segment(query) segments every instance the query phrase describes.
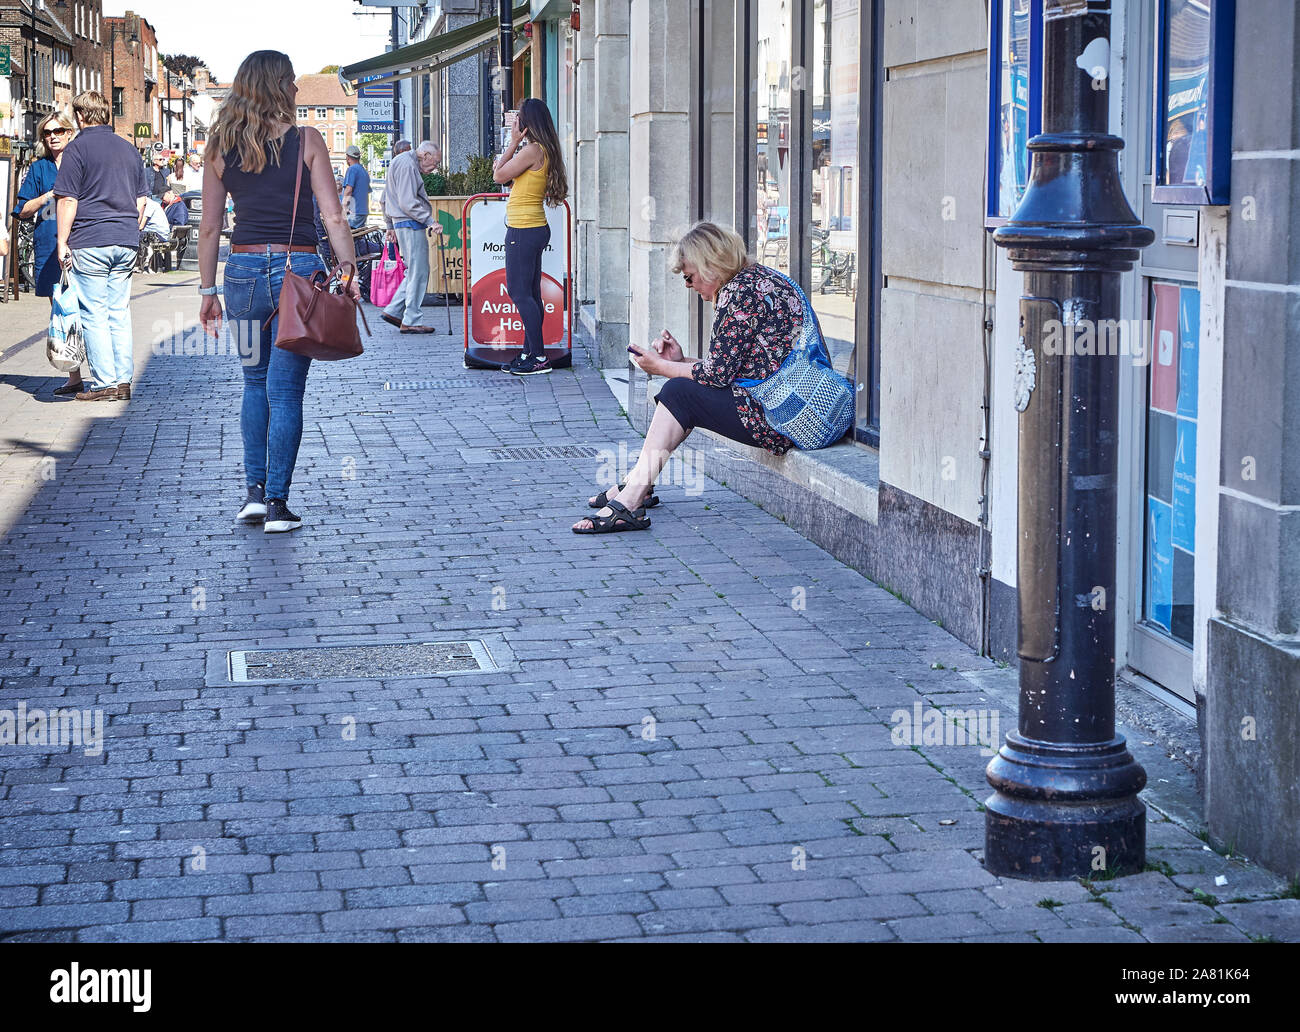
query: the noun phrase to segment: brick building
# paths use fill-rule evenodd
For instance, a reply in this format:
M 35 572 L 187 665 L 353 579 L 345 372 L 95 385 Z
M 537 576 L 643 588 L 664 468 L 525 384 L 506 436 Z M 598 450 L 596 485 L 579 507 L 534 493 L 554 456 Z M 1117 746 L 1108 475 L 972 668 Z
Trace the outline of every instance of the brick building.
M 336 75 L 330 74 L 301 75 L 297 81 L 298 90 L 296 119 L 298 124 L 315 129 L 324 137 L 336 172 L 341 172 L 346 166 L 346 147 L 353 144 L 356 133 L 356 98 L 347 96 L 343 90 Z
M 102 17 L 101 35 L 103 50 L 102 76 L 112 107 L 111 123 L 116 133 L 131 141 L 142 150 L 149 148 L 153 142 L 162 140 L 163 110 L 160 100 L 161 64 L 158 58 L 157 38 L 153 26 L 143 17 L 129 10 L 123 17 Z M 148 126 L 148 132 L 135 136 L 136 125 Z
M 72 92 L 73 35 L 51 10 L 30 0 L 0 0 L 0 43 L 10 46 L 13 66 L 9 84 L 12 110 L 9 121 L 17 138 L 28 142 L 33 137 L 36 122 L 70 100 Z
M 87 90 L 104 91 L 104 60 L 102 0 L 47 0 L 46 7 L 55 14 L 72 38 L 70 79 L 72 96 Z

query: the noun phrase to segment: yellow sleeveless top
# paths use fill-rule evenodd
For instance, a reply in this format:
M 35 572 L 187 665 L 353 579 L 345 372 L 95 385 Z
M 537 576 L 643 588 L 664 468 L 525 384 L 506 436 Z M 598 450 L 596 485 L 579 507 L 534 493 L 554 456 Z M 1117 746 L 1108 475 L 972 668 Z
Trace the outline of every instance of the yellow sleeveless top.
M 506 214 L 506 225 L 511 228 L 534 228 L 548 225 L 543 207 L 546 185 L 547 162 L 545 158 L 541 170 L 526 170 L 515 179 L 511 188 L 507 203 Z

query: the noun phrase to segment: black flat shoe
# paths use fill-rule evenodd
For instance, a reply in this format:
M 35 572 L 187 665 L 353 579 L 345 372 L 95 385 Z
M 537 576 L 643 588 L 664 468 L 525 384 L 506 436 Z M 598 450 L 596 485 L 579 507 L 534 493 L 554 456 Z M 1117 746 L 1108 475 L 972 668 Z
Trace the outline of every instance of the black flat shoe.
M 75 384 L 65 384 L 54 389 L 52 393 L 57 396 L 76 395 L 84 390 L 84 383 L 80 381 Z

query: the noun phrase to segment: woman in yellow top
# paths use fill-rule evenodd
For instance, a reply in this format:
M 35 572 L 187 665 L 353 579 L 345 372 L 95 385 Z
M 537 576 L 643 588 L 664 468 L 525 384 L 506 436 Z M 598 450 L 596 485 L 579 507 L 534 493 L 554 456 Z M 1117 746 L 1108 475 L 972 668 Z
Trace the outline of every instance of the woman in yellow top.
M 507 291 L 525 328 L 525 352 L 502 368 L 518 376 L 552 371 L 545 354 L 542 332 L 544 310 L 541 293 L 542 257 L 551 237 L 542 201 L 554 207 L 567 197 L 567 178 L 552 115 L 544 102 L 533 97 L 523 102 L 514 123 L 508 145 L 494 164 L 494 179 L 498 184 L 514 181 L 506 208 L 507 226 L 505 260 Z

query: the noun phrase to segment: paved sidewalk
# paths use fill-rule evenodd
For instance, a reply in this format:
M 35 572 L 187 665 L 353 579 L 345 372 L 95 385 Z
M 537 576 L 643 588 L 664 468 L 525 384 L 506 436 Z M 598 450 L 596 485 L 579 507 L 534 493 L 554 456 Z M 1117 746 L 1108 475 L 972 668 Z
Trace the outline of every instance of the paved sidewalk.
M 139 280 L 135 316 L 142 369 L 130 406 L 52 401 L 42 342 L 14 350 L 44 319 L 30 299 L 6 311 L 0 341 L 0 709 L 67 707 L 104 711 L 105 750 L 31 744 L 0 746 L 0 940 L 586 940 L 590 939 L 1108 941 L 1300 939 L 1300 903 L 1267 871 L 1211 853 L 1196 836 L 1152 811 L 1148 872 L 1096 882 L 1030 883 L 992 878 L 981 865 L 985 756 L 979 746 L 902 739 L 898 711 L 973 710 L 1011 729 L 1008 678 L 938 627 L 725 487 L 678 470 L 678 485 L 662 481 L 650 532 L 586 538 L 570 533 L 612 452 L 639 442 L 590 363 L 528 380 L 461 369 L 458 339 L 402 336 L 376 318 L 362 359 L 312 368 L 303 445 L 290 504 L 307 522 L 295 535 L 269 536 L 231 521 L 242 495 L 238 359 L 175 348 L 174 312 L 195 319 L 194 275 Z M 364 679 L 355 661 L 322 680 L 230 684 L 225 656 L 236 649 L 461 640 L 482 640 L 501 669 L 481 673 Z M 1164 757 L 1134 742 L 1151 771 Z M 546 447 L 522 459 L 501 449 Z

